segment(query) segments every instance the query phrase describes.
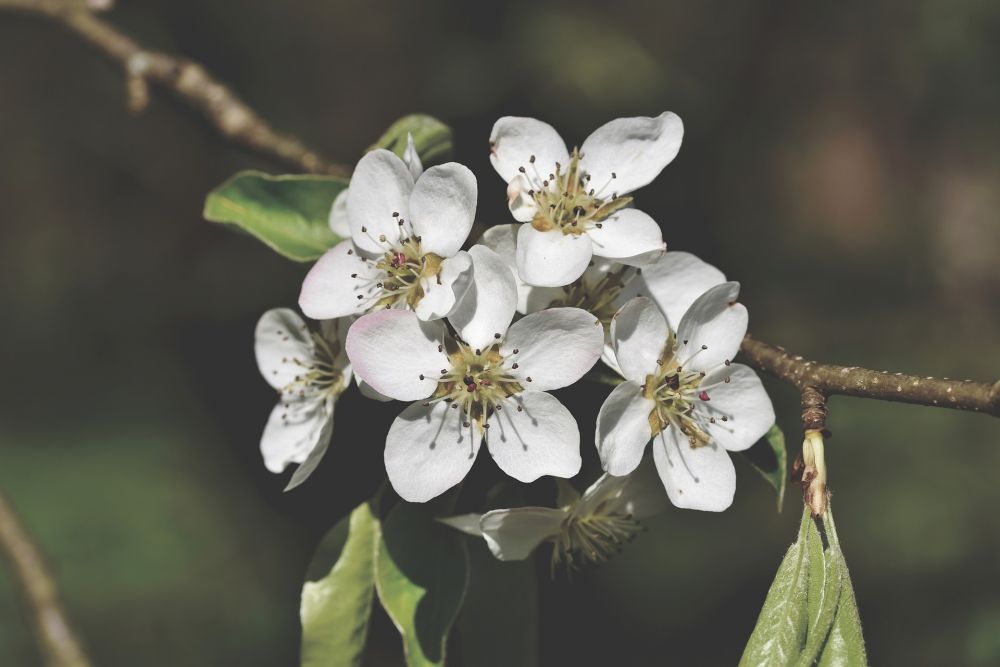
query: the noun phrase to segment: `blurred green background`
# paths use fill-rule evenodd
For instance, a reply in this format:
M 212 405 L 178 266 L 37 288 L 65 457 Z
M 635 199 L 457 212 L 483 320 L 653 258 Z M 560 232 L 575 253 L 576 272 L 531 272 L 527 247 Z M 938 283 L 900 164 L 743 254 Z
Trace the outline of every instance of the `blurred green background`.
M 741 282 L 754 336 L 823 360 L 925 374 L 987 379 L 1000 377 L 1000 187 L 1000 5 L 982 0 L 646 3 L 260 2 L 125 0 L 108 18 L 146 44 L 199 59 L 272 122 L 340 161 L 352 162 L 397 117 L 417 110 L 437 115 L 456 128 L 457 156 L 480 177 L 480 222 L 505 223 L 504 187 L 487 162 L 490 125 L 501 114 L 535 115 L 553 123 L 571 143 L 614 116 L 678 112 L 687 128 L 680 156 L 637 201 L 660 221 L 670 247 L 695 252 Z M 318 536 L 379 484 L 383 434 L 400 405 L 373 405 L 351 391 L 339 406 L 334 446 L 315 477 L 294 493 L 281 494 L 285 479 L 265 473 L 256 447 L 274 395 L 257 374 L 252 355 L 252 325 L 268 307 L 294 304 L 305 267 L 284 261 L 256 242 L 200 219 L 204 193 L 243 167 L 283 170 L 222 142 L 196 114 L 158 93 L 141 118 L 127 113 L 122 72 L 53 24 L 0 16 L 0 287 L 2 387 L 0 398 L 0 483 L 46 551 L 69 608 L 97 665 L 292 665 L 297 661 L 299 586 Z M 1000 423 L 980 415 L 838 398 L 833 400 L 828 458 L 839 531 L 853 576 L 873 665 L 1000 665 Z M 543 665 L 735 665 L 785 548 L 795 535 L 801 501 L 791 488 L 783 515 L 774 512 L 772 491 L 740 460 L 735 507 L 720 516 L 673 510 L 650 523 L 651 530 L 609 564 L 565 582 L 542 580 Z M 4 568 L 0 572 L 0 665 L 37 665 L 35 646 L 13 582 Z M 591 389 L 573 403 L 581 419 L 587 483 L 597 474 L 591 421 L 605 390 Z M 381 616 L 371 634 L 373 664 L 400 664 L 398 638 Z M 797 440 L 797 394 L 785 385 L 768 384 L 791 444 Z

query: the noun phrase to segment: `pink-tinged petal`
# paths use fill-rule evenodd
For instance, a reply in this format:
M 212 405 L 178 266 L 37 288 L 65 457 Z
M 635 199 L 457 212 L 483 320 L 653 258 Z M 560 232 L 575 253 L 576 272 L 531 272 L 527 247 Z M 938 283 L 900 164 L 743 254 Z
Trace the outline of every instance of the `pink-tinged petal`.
M 531 285 L 546 287 L 559 287 L 573 282 L 584 273 L 592 257 L 592 243 L 588 235 L 567 235 L 558 230 L 540 232 L 529 224 L 523 224 L 518 232 L 517 247 L 517 272 L 525 282 Z
M 642 385 L 648 375 L 654 373 L 663 357 L 669 334 L 669 328 L 665 318 L 653 301 L 644 297 L 637 297 L 624 305 L 613 317 L 611 325 L 611 335 L 615 348 L 615 356 L 624 376 L 629 380 Z
M 509 182 L 522 172 L 518 170 L 523 167 L 529 176 L 536 174 L 547 174 L 555 171 L 556 161 L 566 166 L 570 158 L 564 142 L 555 129 L 546 123 L 532 118 L 520 117 L 501 117 L 493 126 L 490 138 L 490 160 L 496 170 L 505 182 Z M 532 155 L 536 159 L 531 162 Z
M 258 321 L 255 332 L 255 353 L 259 370 L 267 382 L 276 389 L 281 390 L 294 381 L 295 377 L 301 374 L 304 367 L 312 364 L 314 353 L 314 343 L 307 326 L 293 310 L 285 308 L 278 308 L 267 311 Z
M 699 387 L 710 400 L 701 402 L 696 407 L 700 414 L 715 419 L 714 423 L 703 418 L 699 421 L 713 440 L 729 451 L 741 451 L 747 449 L 764 436 L 775 422 L 775 415 L 772 403 L 757 374 L 750 368 L 741 364 L 732 364 L 728 366 L 721 366 L 707 374 Z
M 393 247 L 399 240 L 401 233 L 398 218 L 409 219 L 409 199 L 414 186 L 413 176 L 402 160 L 391 152 L 383 149 L 377 149 L 368 153 L 360 160 L 353 173 L 348 190 L 347 208 L 352 237 L 356 245 L 363 250 L 373 253 L 384 253 Z
M 530 193 L 532 185 L 526 176 L 520 174 L 508 183 L 507 192 L 508 207 L 514 219 L 520 222 L 530 222 L 538 212 L 538 205 Z
M 439 322 L 422 322 L 412 311 L 396 310 L 382 310 L 361 317 L 352 325 L 347 335 L 346 350 L 356 375 L 378 392 L 398 400 L 414 400 L 429 397 L 437 386 L 437 379 L 443 369 L 449 368 L 449 362 L 441 347 L 444 334 L 443 328 Z
M 584 142 L 581 148 L 581 163 L 584 171 L 591 175 L 591 184 L 597 191 L 597 196 L 608 197 L 614 193 L 627 194 L 651 182 L 678 153 L 683 135 L 683 125 L 680 118 L 671 112 L 665 112 L 656 118 L 643 117 L 621 118 L 610 121 L 593 132 Z
M 525 391 L 503 401 L 501 410 L 493 414 L 488 421 L 487 447 L 499 467 L 512 477 L 523 482 L 530 482 L 544 475 L 568 478 L 580 472 L 581 460 L 579 450 L 579 431 L 575 420 L 568 410 L 554 397 L 545 392 Z
M 666 317 L 669 324 L 674 327 L 678 326 L 682 316 L 697 298 L 713 287 L 725 282 L 725 276 L 720 270 L 690 253 L 678 251 L 668 251 L 653 263 L 643 266 L 641 274 L 631 281 L 623 290 L 619 298 L 624 302 L 638 295 L 649 297 L 654 300 Z
M 685 369 L 706 372 L 735 357 L 746 332 L 748 323 L 748 314 L 746 308 L 735 300 L 739 297 L 739 283 L 727 282 L 712 288 L 696 299 L 681 319 L 677 332 L 678 344 L 677 357 Z
M 265 466 L 270 472 L 281 473 L 289 464 L 305 462 L 315 448 L 321 446 L 325 449 L 332 433 L 332 400 L 328 404 L 323 400 L 311 399 L 278 403 L 273 409 L 261 437 L 260 446 Z
M 480 521 L 480 529 L 491 551 L 496 558 L 503 561 L 524 560 L 544 541 L 558 535 L 567 516 L 565 511 L 550 508 L 536 507 L 493 510 L 483 515 Z
M 407 502 L 425 502 L 434 498 L 462 481 L 473 464 L 482 440 L 482 433 L 474 423 L 467 427 L 463 426 L 463 416 L 459 410 L 449 409 L 450 404 L 440 401 L 429 405 L 414 403 L 401 413 L 392 424 L 386 439 L 384 458 L 387 473 L 394 490 Z
M 593 226 L 586 231 L 593 244 L 593 252 L 595 256 L 613 259 L 625 264 L 643 266 L 660 257 L 666 248 L 659 226 L 650 216 L 634 208 L 626 208 L 615 213 L 600 223 L 600 228 Z
M 474 222 L 477 203 L 477 185 L 476 178 L 469 169 L 456 162 L 432 167 L 422 174 L 415 184 L 409 201 L 410 221 L 415 235 L 419 237 L 421 252 L 433 253 L 441 257 L 450 257 L 459 251 L 466 240 Z
M 628 381 L 615 388 L 605 401 L 598 414 L 595 435 L 595 439 L 602 466 L 609 474 L 617 476 L 627 475 L 636 469 L 652 436 L 649 420 L 650 415 L 655 407 L 653 401 L 643 396 L 642 386 L 634 382 Z
M 517 291 L 512 273 L 500 257 L 486 246 L 476 245 L 469 250 L 473 263 L 471 284 L 456 304 L 448 319 L 459 335 L 467 344 L 475 348 L 485 348 L 497 341 L 497 334 L 503 336 L 513 317 L 517 302 Z
M 364 313 L 373 303 L 374 298 L 380 291 L 376 286 L 383 274 L 365 261 L 349 239 L 339 243 L 325 253 L 312 267 L 304 280 L 299 297 L 299 306 L 308 317 L 322 320 L 339 318 Z
M 679 436 L 676 427 L 670 427 L 653 439 L 654 462 L 670 500 L 676 507 L 718 512 L 727 509 L 732 503 L 735 492 L 736 482 L 735 468 L 727 451 L 717 444 L 711 444 L 693 449 L 684 435 Z
M 466 252 L 460 251 L 453 256 L 443 260 L 438 275 L 420 279 L 423 295 L 415 308 L 416 315 L 423 320 L 431 320 L 445 317 L 451 313 L 457 302 L 467 292 L 472 280 L 472 257 Z
M 565 387 L 579 380 L 599 360 L 604 344 L 604 331 L 599 321 L 591 314 L 579 308 L 552 308 L 525 316 L 509 328 L 500 349 L 501 354 L 512 363 L 517 362 L 517 369 L 511 368 L 510 374 L 523 380 L 523 385 L 532 390 L 545 391 Z

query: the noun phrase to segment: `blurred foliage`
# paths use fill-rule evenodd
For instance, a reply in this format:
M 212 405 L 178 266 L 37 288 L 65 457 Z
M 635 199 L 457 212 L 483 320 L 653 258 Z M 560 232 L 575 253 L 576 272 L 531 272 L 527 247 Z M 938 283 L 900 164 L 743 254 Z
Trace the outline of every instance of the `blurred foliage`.
M 555 124 L 572 143 L 615 116 L 675 111 L 685 120 L 686 138 L 678 158 L 638 199 L 661 223 L 670 246 L 696 253 L 742 282 L 754 336 L 823 360 L 953 377 L 998 378 L 1000 203 L 1000 91 L 994 83 L 1000 54 L 1000 7 L 983 0 L 814 4 L 784 1 L 571 3 L 331 2 L 242 3 L 134 0 L 111 12 L 110 19 L 144 42 L 201 60 L 269 119 L 335 158 L 354 160 L 401 114 L 421 110 L 453 126 L 456 156 L 480 177 L 480 222 L 507 222 L 502 184 L 488 164 L 490 126 L 499 114 L 538 115 Z M 40 539 L 98 665 L 293 665 L 299 648 L 298 600 L 307 557 L 322 535 L 381 483 L 383 433 L 401 406 L 365 401 L 353 389 L 340 400 L 332 448 L 310 482 L 283 496 L 284 479 L 264 472 L 257 446 L 273 397 L 252 363 L 252 325 L 266 308 L 294 304 L 305 268 L 200 219 L 205 194 L 241 168 L 278 169 L 221 142 L 196 115 L 159 96 L 141 118 L 127 114 L 121 72 L 51 24 L 0 18 L 0 143 L 4 153 L 0 195 L 4 388 L 0 403 L 0 481 Z M 830 483 L 873 664 L 991 664 L 1000 663 L 1000 530 L 993 514 L 1000 501 L 1000 424 L 982 416 L 837 398 L 831 402 Z M 540 592 L 542 664 L 734 664 L 742 652 L 783 551 L 795 534 L 798 497 L 789 492 L 787 512 L 775 515 L 773 492 L 745 462 L 739 462 L 736 505 L 720 516 L 670 510 L 610 564 L 567 580 L 543 577 Z M 5 569 L 0 571 L 0 664 L 36 665 L 30 634 Z M 607 391 L 595 386 L 572 400 L 581 423 L 586 485 L 597 475 L 591 420 Z M 386 617 L 375 615 L 367 641 L 372 665 L 399 665 L 399 636 Z M 790 388 L 769 382 L 783 430 L 796 443 L 798 398 Z M 477 484 L 496 474 L 485 459 L 472 470 Z

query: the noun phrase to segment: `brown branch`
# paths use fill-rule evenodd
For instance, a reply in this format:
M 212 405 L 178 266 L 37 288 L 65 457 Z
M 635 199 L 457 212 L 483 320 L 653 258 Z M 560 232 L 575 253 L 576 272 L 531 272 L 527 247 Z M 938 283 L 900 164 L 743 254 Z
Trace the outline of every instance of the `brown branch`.
M 148 83 L 155 83 L 169 91 L 182 102 L 201 112 L 223 137 L 274 160 L 305 172 L 347 176 L 351 172 L 348 167 L 327 161 L 296 138 L 276 131 L 233 92 L 215 79 L 198 63 L 161 52 L 148 50 L 91 11 L 84 0 L 0 0 L 0 9 L 45 17 L 59 23 L 123 67 L 127 80 L 130 109 L 138 113 L 148 104 Z
M 51 667 L 86 667 L 90 664 L 60 604 L 55 583 L 45 566 L 41 553 L 21 523 L 6 497 L 0 492 L 0 549 L 8 559 L 12 571 L 22 588 L 26 604 L 30 608 L 32 621 L 47 665 Z
M 812 417 L 819 424 L 825 423 L 825 414 L 808 411 L 807 399 L 813 402 L 817 396 L 843 395 L 981 412 L 1000 418 L 1000 382 L 992 384 L 967 380 L 926 377 L 872 370 L 859 367 L 847 367 L 813 361 L 792 354 L 781 348 L 748 337 L 744 339 L 741 350 L 745 361 L 755 368 L 792 384 L 803 391 L 803 418 Z

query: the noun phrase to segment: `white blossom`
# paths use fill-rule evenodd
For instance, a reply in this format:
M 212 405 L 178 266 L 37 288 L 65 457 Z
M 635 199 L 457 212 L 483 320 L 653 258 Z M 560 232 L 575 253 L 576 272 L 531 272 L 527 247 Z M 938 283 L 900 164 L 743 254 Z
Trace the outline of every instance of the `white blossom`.
M 350 323 L 349 319 L 329 320 L 322 322 L 319 332 L 313 332 L 293 310 L 285 308 L 268 310 L 257 323 L 255 334 L 255 353 L 259 369 L 266 381 L 279 392 L 279 401 L 272 411 L 264 430 L 260 445 L 266 469 L 279 474 L 290 464 L 299 464 L 286 489 L 290 490 L 303 482 L 314 470 L 326 452 L 332 433 L 335 400 L 350 384 L 352 373 L 343 346 L 343 341 Z
M 678 507 L 715 511 L 724 510 L 731 504 L 735 490 L 735 471 L 728 452 L 746 450 L 772 427 L 775 417 L 771 402 L 754 370 L 733 361 L 747 328 L 747 309 L 737 302 L 739 283 L 730 282 L 713 287 L 695 301 L 681 319 L 675 331 L 653 301 L 641 296 L 630 301 L 613 317 L 611 334 L 617 361 L 625 380 L 605 400 L 598 416 L 595 439 L 604 469 L 612 475 L 626 475 L 638 465 L 647 444 L 652 440 L 654 462 L 671 501 Z
M 512 325 L 517 296 L 512 274 L 495 253 L 478 244 L 469 251 L 474 261 L 472 285 L 448 318 L 457 335 L 451 335 L 441 322 L 424 322 L 408 311 L 383 310 L 363 316 L 351 327 L 345 347 L 357 375 L 381 394 L 399 400 L 416 401 L 393 422 L 386 439 L 385 462 L 390 482 L 403 499 L 420 503 L 437 496 L 463 479 L 472 465 L 484 437 L 491 456 L 508 475 L 526 483 L 545 475 L 571 477 L 580 469 L 579 430 L 570 412 L 547 391 L 570 385 L 584 375 L 600 357 L 604 337 L 597 319 L 577 308 L 554 308 L 527 316 Z
M 620 118 L 609 122 L 594 131 L 579 148 L 569 152 L 560 135 L 549 125 L 533 118 L 503 117 L 495 123 L 491 135 L 491 163 L 506 183 L 509 207 L 514 219 L 524 224 L 518 229 L 517 266 L 522 279 L 534 286 L 563 286 L 581 277 L 594 255 L 631 265 L 642 265 L 657 258 L 665 248 L 659 226 L 649 215 L 629 206 L 633 198 L 628 194 L 652 181 L 678 153 L 684 129 L 679 117 L 668 111 L 657 117 Z

